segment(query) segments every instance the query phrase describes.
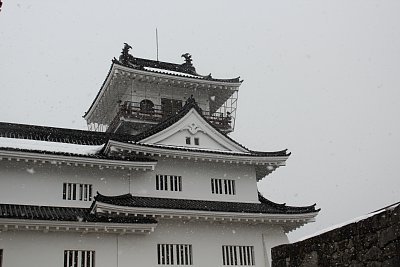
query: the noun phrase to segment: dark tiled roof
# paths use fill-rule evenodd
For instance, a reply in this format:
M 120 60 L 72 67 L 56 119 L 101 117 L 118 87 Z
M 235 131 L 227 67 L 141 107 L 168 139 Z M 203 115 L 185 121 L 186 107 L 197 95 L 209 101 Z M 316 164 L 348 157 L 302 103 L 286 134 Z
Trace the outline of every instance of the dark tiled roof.
M 175 76 L 188 77 L 186 74 L 192 75 L 189 77 L 192 78 L 206 80 L 233 83 L 237 83 L 241 82 L 239 77 L 231 79 L 218 79 L 212 78 L 211 74 L 204 76 L 198 74 L 195 68 L 192 63 L 191 54 L 187 53 L 181 56 L 185 58 L 185 62 L 181 64 L 172 63 L 134 57 L 128 52 L 132 48 L 129 44 L 125 43 L 120 56 L 118 60 L 114 58 L 113 63 L 136 69 L 152 72 L 157 72 L 161 73 Z M 147 68 L 154 68 L 158 70 L 156 71 L 144 69 Z M 169 71 L 178 72 L 173 74 L 165 71 Z
M 246 150 L 253 156 L 271 157 L 280 156 L 288 156 L 292 153 L 287 153 L 287 149 L 279 151 L 267 152 L 254 151 L 250 150 L 244 146 L 237 142 L 221 131 L 212 124 L 202 115 L 202 111 L 193 98 L 189 98 L 185 105 L 183 106 L 181 110 L 174 115 L 169 117 L 163 121 L 151 128 L 137 135 L 132 137 L 132 141 L 137 142 L 153 135 L 164 130 L 172 125 L 178 121 L 186 115 L 191 109 L 195 109 L 210 126 L 214 129 L 232 142 Z M 243 154 L 224 152 L 213 151 L 201 150 L 195 150 L 191 149 L 167 147 L 172 149 L 186 151 L 192 151 L 212 153 L 221 154 L 230 154 L 248 156 L 247 154 Z M 139 145 L 156 147 L 157 146 L 147 145 L 141 144 Z
M 63 156 L 76 157 L 85 158 L 98 159 L 111 160 L 128 162 L 157 162 L 157 160 L 151 158 L 132 156 L 121 158 L 123 157 L 104 155 L 106 154 L 78 154 L 63 152 L 59 152 L 47 151 L 39 150 L 21 149 L 5 147 L 0 147 L 1 152 L 2 151 L 15 151 L 33 153 L 37 153 L 43 155 L 56 155 Z
M 58 221 L 81 222 L 91 222 L 114 223 L 129 223 L 138 224 L 157 223 L 155 219 L 133 216 L 123 216 L 113 217 L 99 216 L 90 213 L 91 209 L 89 208 L 56 207 L 52 206 L 38 206 L 28 205 L 6 204 L 0 204 L 0 218 L 12 219 L 33 220 Z
M 311 213 L 319 211 L 315 209 L 315 205 L 303 207 L 295 207 L 287 206 L 284 204 L 278 204 L 265 199 L 260 194 L 259 197 L 260 203 L 227 202 L 217 201 L 194 200 L 146 197 L 131 196 L 133 195 L 128 194 L 117 196 L 105 196 L 98 193 L 97 194 L 94 201 L 119 206 L 149 208 L 169 209 L 188 210 L 206 211 L 219 212 L 251 213 L 272 214 L 300 214 Z
M 26 139 L 46 141 L 55 142 L 76 144 L 85 145 L 100 145 L 106 143 L 110 137 L 110 134 L 99 132 L 71 129 L 50 127 L 33 125 L 19 124 L 12 123 L 0 122 L 0 137 L 17 138 L 22 139 Z

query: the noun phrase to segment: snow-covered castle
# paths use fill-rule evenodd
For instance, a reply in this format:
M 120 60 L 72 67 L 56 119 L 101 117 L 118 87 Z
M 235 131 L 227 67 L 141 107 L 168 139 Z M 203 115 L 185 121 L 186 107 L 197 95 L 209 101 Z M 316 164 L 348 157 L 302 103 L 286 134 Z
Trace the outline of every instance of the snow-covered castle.
M 150 60 L 132 56 L 129 45 L 125 44 L 119 59 L 114 59 L 104 82 L 92 104 L 84 116 L 89 126 L 89 131 L 7 123 L 0 123 L 0 267 L 42 266 L 49 267 L 208 266 L 270 266 L 271 247 L 288 242 L 286 233 L 314 220 L 318 212 L 315 206 L 295 207 L 275 203 L 265 198 L 258 192 L 256 183 L 285 163 L 290 154 L 286 151 L 264 152 L 250 150 L 229 137 L 235 126 L 237 95 L 241 82 L 239 78 L 221 79 L 197 74 L 189 54 L 182 55 L 186 62 L 178 64 Z

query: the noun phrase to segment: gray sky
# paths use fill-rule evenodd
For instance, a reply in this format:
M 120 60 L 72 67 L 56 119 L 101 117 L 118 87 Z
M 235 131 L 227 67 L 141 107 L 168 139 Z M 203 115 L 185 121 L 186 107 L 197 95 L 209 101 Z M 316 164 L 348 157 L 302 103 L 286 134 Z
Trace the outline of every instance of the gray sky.
M 105 78 L 113 57 L 118 57 L 124 42 L 131 43 L 134 56 L 156 59 L 155 28 L 159 31 L 160 60 L 181 63 L 183 52 L 190 52 L 198 72 L 202 74 L 212 73 L 213 77 L 226 78 L 241 76 L 244 80 L 239 95 L 236 129 L 231 136 L 251 149 L 269 151 L 287 148 L 293 153 L 285 167 L 279 169 L 259 183 L 260 190 L 271 200 L 292 205 L 316 204 L 323 209 L 315 222 L 289 235 L 292 240 L 396 202 L 400 199 L 400 182 L 397 165 L 400 148 L 400 92 L 400 1 L 250 1 L 196 1 L 74 1 L 4 1 L 0 17 L 0 121 L 83 129 L 87 129 L 82 116 L 90 105 Z

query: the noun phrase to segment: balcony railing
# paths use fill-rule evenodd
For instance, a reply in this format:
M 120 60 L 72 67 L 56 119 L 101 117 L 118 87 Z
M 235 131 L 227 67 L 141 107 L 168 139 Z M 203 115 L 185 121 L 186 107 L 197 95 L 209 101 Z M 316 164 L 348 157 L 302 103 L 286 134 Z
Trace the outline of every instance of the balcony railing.
M 120 107 L 120 109 L 108 128 L 112 131 L 116 129 L 113 128 L 118 125 L 122 117 L 126 119 L 138 120 L 143 123 L 157 123 L 179 111 L 179 108 L 166 109 L 160 105 L 144 106 L 137 102 L 125 101 Z M 224 132 L 230 132 L 232 129 L 232 118 L 229 113 L 215 112 L 211 114 L 209 111 L 202 111 L 202 115 L 216 127 Z

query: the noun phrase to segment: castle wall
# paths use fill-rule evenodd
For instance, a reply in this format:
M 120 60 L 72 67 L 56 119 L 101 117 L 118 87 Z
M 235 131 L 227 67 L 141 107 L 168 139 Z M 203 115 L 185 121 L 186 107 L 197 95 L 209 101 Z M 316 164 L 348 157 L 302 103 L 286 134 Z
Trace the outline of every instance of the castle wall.
M 129 234 L 125 235 L 86 233 L 88 234 L 59 232 L 55 233 L 51 232 L 47 233 L 28 231 L 15 231 L 0 232 L 0 249 L 3 249 L 3 265 L 9 267 L 32 266 L 52 267 L 57 266 L 63 266 L 63 256 L 64 250 L 95 250 L 95 267 L 106 267 L 113 266 L 117 267 L 140 266 L 157 266 L 157 244 L 192 244 L 193 266 L 223 266 L 222 251 L 222 245 L 254 246 L 254 252 L 255 266 L 262 267 L 270 267 L 270 258 L 269 247 L 287 242 L 287 237 L 279 226 L 267 225 L 255 225 L 232 223 L 191 222 L 183 221 L 161 220 L 155 232 L 143 235 L 137 234 Z
M 79 207 L 89 207 L 93 201 L 63 200 L 63 183 L 80 183 L 93 185 L 93 197 L 98 192 L 105 195 L 119 195 L 129 193 L 140 196 L 209 200 L 214 200 L 244 202 L 258 202 L 256 179 L 254 167 L 240 165 L 219 163 L 199 162 L 184 160 L 160 158 L 154 171 L 109 169 L 94 167 L 71 166 L 46 163 L 35 163 L 11 160 L 0 160 L 0 203 L 39 205 L 49 205 Z M 156 174 L 167 175 L 177 175 L 182 176 L 182 192 L 156 190 Z M 211 194 L 211 178 L 231 179 L 235 181 L 236 195 Z
M 278 246 L 272 249 L 272 267 L 297 267 L 330 266 L 349 266 L 356 267 L 369 266 L 373 267 L 377 266 L 394 267 L 400 266 L 400 204 L 395 209 L 382 212 L 366 219 L 352 223 L 300 242 Z

